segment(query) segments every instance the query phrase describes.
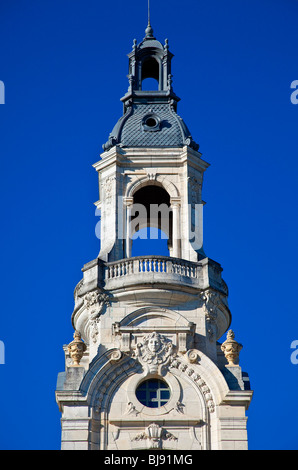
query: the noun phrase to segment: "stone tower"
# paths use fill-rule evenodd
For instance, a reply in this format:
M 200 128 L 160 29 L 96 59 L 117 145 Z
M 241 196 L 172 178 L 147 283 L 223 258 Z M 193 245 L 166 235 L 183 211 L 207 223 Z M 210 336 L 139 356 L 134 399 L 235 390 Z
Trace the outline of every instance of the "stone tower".
M 103 147 L 101 158 L 94 166 L 99 178 L 99 200 L 96 204 L 101 213 L 100 252 L 97 258 L 82 267 L 83 277 L 75 289 L 72 322 L 75 331 L 73 341 L 64 347 L 66 370 L 58 375 L 56 399 L 62 414 L 62 449 L 119 450 L 156 449 L 193 450 L 208 449 L 247 449 L 246 411 L 252 396 L 247 375 L 242 372 L 238 359 L 241 346 L 230 329 L 231 316 L 227 301 L 228 288 L 221 276 L 222 266 L 205 255 L 202 244 L 202 185 L 204 172 L 208 167 L 182 118 L 177 113 L 178 96 L 173 92 L 171 68 L 172 55 L 167 40 L 163 46 L 154 36 L 149 22 L 143 42 L 134 41 L 132 50 L 129 54 L 129 88 L 122 100 L 123 112 Z M 148 226 L 161 229 L 168 237 L 168 256 L 132 256 L 132 237 L 140 229 Z M 143 90 L 146 78 L 156 79 L 157 89 Z M 227 331 L 227 339 L 220 345 L 217 340 Z

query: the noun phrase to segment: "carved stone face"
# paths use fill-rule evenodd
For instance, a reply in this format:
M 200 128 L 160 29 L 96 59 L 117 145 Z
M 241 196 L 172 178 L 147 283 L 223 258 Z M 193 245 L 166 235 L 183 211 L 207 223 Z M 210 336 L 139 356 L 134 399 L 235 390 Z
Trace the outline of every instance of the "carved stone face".
M 151 352 L 155 353 L 159 350 L 161 346 L 161 342 L 159 338 L 156 336 L 154 336 L 150 338 L 148 342 L 148 348 Z

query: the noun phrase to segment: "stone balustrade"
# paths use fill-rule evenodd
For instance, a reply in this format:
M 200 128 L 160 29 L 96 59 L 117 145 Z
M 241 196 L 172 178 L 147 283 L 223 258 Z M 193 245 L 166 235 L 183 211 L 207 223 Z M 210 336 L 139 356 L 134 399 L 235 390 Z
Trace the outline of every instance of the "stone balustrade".
M 176 288 L 183 289 L 183 288 L 206 289 L 210 287 L 228 296 L 228 288 L 221 276 L 222 269 L 219 264 L 207 257 L 197 262 L 190 261 L 179 258 L 151 255 L 153 256 L 141 256 L 123 259 L 118 261 L 110 262 L 105 262 L 97 258 L 86 264 L 83 268 L 84 277 L 77 285 L 74 292 L 75 304 L 80 305 L 82 296 L 100 286 L 106 290 L 111 290 L 121 288 L 131 287 L 134 283 L 139 286 L 144 285 L 151 285 L 156 283 L 172 285 Z
M 129 258 L 114 262 L 106 263 L 104 277 L 106 284 L 111 288 L 113 284 L 116 287 L 115 281 L 121 280 L 121 284 L 127 280 L 128 281 L 133 277 L 135 282 L 143 283 L 156 281 L 157 282 L 181 282 L 182 280 L 188 284 L 198 284 L 198 282 L 202 268 L 196 263 L 176 258 L 156 256 L 139 257 Z

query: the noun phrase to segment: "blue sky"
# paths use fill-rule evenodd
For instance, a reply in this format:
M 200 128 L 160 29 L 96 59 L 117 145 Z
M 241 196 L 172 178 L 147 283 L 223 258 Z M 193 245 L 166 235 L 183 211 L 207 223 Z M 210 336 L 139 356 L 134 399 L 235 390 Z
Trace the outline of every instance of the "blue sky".
M 73 309 L 73 289 L 80 279 L 82 265 L 98 256 L 99 242 L 95 235 L 96 216 L 94 203 L 98 198 L 97 176 L 92 164 L 98 161 L 101 148 L 122 112 L 121 98 L 127 90 L 128 59 L 133 39 L 142 40 L 147 20 L 147 2 L 138 0 L 103 2 L 96 0 L 2 0 L 0 7 L 0 79 L 5 83 L 5 104 L 0 106 L 1 205 L 2 209 L 1 250 L 1 291 L 0 339 L 5 345 L 5 364 L 0 366 L 0 449 L 60 449 L 60 416 L 54 395 L 57 373 L 65 369 L 62 345 L 72 341 L 71 313 Z M 204 246 L 207 255 L 222 264 L 224 278 L 230 289 L 229 302 L 236 339 L 244 345 L 240 357 L 242 369 L 248 372 L 255 393 L 248 415 L 249 449 L 298 449 L 297 409 L 298 365 L 291 363 L 291 343 L 298 338 L 298 312 L 295 300 L 297 271 L 297 185 L 298 181 L 297 142 L 298 106 L 291 103 L 291 82 L 298 79 L 298 0 L 192 0 L 176 1 L 152 0 L 151 20 L 155 35 L 162 41 L 168 37 L 171 51 L 175 54 L 172 64 L 174 90 L 181 99 L 177 113 L 184 118 L 206 161 L 211 164 L 205 174 L 203 189 L 204 209 Z

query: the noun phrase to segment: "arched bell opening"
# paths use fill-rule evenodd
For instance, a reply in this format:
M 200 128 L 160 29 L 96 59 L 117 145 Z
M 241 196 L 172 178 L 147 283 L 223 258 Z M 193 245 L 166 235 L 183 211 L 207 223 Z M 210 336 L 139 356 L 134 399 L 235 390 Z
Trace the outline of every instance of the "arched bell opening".
M 158 91 L 159 87 L 159 81 L 154 78 L 149 77 L 142 80 L 142 91 Z
M 172 256 L 172 232 L 173 220 L 170 196 L 166 190 L 162 187 L 157 185 L 148 185 L 137 190 L 133 197 L 133 202 L 127 214 L 127 257 L 145 255 L 155 255 Z
M 148 57 L 143 60 L 141 68 L 141 89 L 149 91 L 157 90 L 161 89 L 160 65 L 158 61 L 153 57 Z
M 150 226 L 142 228 L 136 232 L 132 237 L 132 244 L 131 253 L 132 257 L 141 256 L 149 256 L 153 255 L 160 256 L 170 256 L 169 243 L 169 238 L 167 234 L 161 230 L 155 227 Z

